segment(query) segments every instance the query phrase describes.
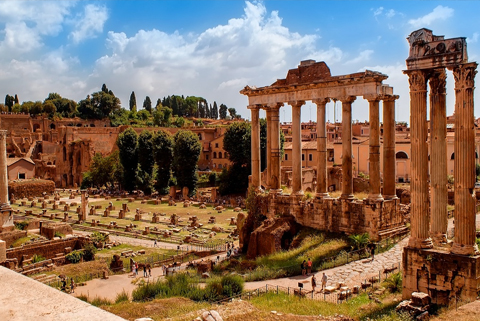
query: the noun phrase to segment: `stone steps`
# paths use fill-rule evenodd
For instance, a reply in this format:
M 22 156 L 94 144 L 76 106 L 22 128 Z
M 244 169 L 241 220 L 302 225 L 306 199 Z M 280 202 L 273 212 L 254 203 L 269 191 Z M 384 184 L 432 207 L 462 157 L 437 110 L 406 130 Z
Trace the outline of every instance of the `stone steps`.
M 378 234 L 381 239 L 383 239 L 391 237 L 398 235 L 404 235 L 408 233 L 409 231 L 409 229 L 405 226 L 400 226 L 402 227 L 397 227 L 380 231 Z

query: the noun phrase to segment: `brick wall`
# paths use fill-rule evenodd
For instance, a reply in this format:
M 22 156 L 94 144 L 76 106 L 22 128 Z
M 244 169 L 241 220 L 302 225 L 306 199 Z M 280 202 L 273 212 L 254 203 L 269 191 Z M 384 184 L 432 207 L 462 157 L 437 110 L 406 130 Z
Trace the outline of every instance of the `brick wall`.
M 65 248 L 69 247 L 73 250 L 79 249 L 83 248 L 83 245 L 86 239 L 82 237 L 75 237 L 66 239 L 49 241 L 29 245 L 19 248 L 7 249 L 7 259 L 17 259 L 19 262 L 25 254 L 29 259 L 35 254 L 43 256 L 47 259 L 51 259 L 55 257 L 59 253 L 65 253 Z

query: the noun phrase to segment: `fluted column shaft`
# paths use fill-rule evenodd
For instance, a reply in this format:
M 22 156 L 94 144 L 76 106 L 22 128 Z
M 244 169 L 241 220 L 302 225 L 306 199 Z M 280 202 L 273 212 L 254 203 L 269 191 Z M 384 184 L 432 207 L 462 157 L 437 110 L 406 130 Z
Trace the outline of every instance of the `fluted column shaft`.
M 9 204 L 8 191 L 8 182 L 7 167 L 7 163 L 6 144 L 7 130 L 0 130 L 0 204 Z
M 369 178 L 370 192 L 367 199 L 374 200 L 383 200 L 380 189 L 381 189 L 380 176 L 380 143 L 379 126 L 380 128 L 379 119 L 379 97 L 373 97 L 371 98 L 367 98 L 369 102 L 369 120 L 370 124 L 369 139 L 369 162 L 370 166 L 369 173 Z
M 467 255 L 478 254 L 478 248 L 476 244 L 475 227 L 475 196 L 474 192 L 475 176 L 475 135 L 473 94 L 474 90 L 474 79 L 476 72 L 477 63 L 468 63 L 454 68 L 453 73 L 455 80 L 455 91 L 456 95 L 455 112 L 455 145 L 454 149 L 455 157 L 454 163 L 455 191 L 455 238 L 451 251 L 456 254 Z
M 446 139 L 446 94 L 445 90 L 446 82 L 446 73 L 444 69 L 440 69 L 432 72 L 429 79 L 430 89 L 430 170 L 431 192 L 430 234 L 431 238 L 436 245 L 447 242 L 446 235 L 448 222 L 447 207 L 448 194 L 447 189 L 447 161 L 446 156 L 447 152 Z
M 279 111 L 281 106 L 283 106 L 283 103 L 271 107 L 271 131 L 272 133 L 270 137 L 271 141 L 271 170 L 270 189 L 277 192 L 281 192 L 281 160 L 280 137 L 280 122 Z
M 411 236 L 409 240 L 409 246 L 415 248 L 429 248 L 433 247 L 432 241 L 429 237 L 429 200 L 428 177 L 428 155 L 427 134 L 426 113 L 427 89 L 426 85 L 427 81 L 427 76 L 425 71 L 405 71 L 409 78 L 410 91 L 411 155 Z
M 326 128 L 326 105 L 330 100 L 329 98 L 325 98 L 312 101 L 317 105 L 317 172 L 317 176 L 316 197 L 321 198 L 328 197 L 327 186 L 328 182 L 327 169 L 327 151 Z
M 383 197 L 386 199 L 391 199 L 396 197 L 396 188 L 395 183 L 396 179 L 395 158 L 395 99 L 398 99 L 398 96 L 395 95 L 391 96 L 384 96 L 383 99 Z
M 249 108 L 251 111 L 251 155 L 252 179 L 251 184 L 256 188 L 261 186 L 260 165 L 260 133 L 259 114 L 260 106 L 250 106 Z
M 352 121 L 351 104 L 357 98 L 354 96 L 350 96 L 340 99 L 342 102 L 342 193 L 341 198 L 349 199 L 353 198 L 353 184 L 352 151 Z
M 272 146 L 272 140 L 273 138 L 272 134 L 272 129 L 271 110 L 267 106 L 266 111 L 267 131 L 267 135 L 266 144 L 267 142 L 266 151 L 266 171 L 267 169 L 266 178 L 266 187 L 267 189 L 271 188 L 272 158 L 272 152 L 271 154 Z
M 302 185 L 302 162 L 301 127 L 301 106 L 306 102 L 302 101 L 297 101 L 289 103 L 292 107 L 292 181 L 292 194 L 296 194 L 299 195 L 303 194 Z

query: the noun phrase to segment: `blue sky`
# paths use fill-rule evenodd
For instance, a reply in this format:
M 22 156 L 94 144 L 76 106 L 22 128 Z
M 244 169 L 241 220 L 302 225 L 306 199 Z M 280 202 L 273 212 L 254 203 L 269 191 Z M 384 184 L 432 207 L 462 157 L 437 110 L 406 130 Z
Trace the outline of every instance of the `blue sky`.
M 7 1 L 0 1 L 0 96 L 19 94 L 20 101 L 44 100 L 51 91 L 77 101 L 100 89 L 104 82 L 121 99 L 123 107 L 127 107 L 130 94 L 134 90 L 140 107 L 146 94 L 155 102 L 157 98 L 173 94 L 202 96 L 210 102 L 224 103 L 248 119 L 247 98 L 238 92 L 246 85 L 267 86 L 279 78 L 285 78 L 288 69 L 295 68 L 301 60 L 312 59 L 326 62 L 334 76 L 371 69 L 382 72 L 390 76 L 385 82 L 394 87 L 394 92 L 401 97 L 397 104 L 397 120 L 409 121 L 408 78 L 402 74 L 408 54 L 407 36 L 413 31 L 425 27 L 446 38 L 467 37 L 470 62 L 480 58 L 480 24 L 478 20 L 480 2 L 474 1 L 222 1 Z M 359 97 L 353 106 L 353 119 L 368 120 L 368 103 Z M 447 80 L 447 113 L 452 114 L 454 101 L 453 82 L 451 74 Z M 308 104 L 302 109 L 302 120 L 316 119 L 315 107 Z M 282 121 L 291 121 L 290 108 L 286 107 L 280 114 Z M 326 118 L 333 120 L 333 103 Z M 476 108 L 476 116 L 480 118 L 480 108 Z M 474 97 L 479 101 L 478 89 Z

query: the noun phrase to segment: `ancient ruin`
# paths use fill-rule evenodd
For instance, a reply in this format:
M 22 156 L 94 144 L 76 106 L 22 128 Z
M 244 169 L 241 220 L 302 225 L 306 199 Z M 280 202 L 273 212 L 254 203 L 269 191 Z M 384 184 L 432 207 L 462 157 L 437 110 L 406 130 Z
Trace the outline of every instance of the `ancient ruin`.
M 410 46 L 407 69 L 403 72 L 409 76 L 412 145 L 411 218 L 411 236 L 408 244 L 403 253 L 403 297 L 408 300 L 414 291 L 428 293 L 435 303 L 448 304 L 458 298 L 462 300 L 476 300 L 480 287 L 480 255 L 476 244 L 475 225 L 475 137 L 473 92 L 477 63 L 468 61 L 466 38 L 444 39 L 444 36 L 435 36 L 429 29 L 421 29 L 411 33 L 408 39 Z M 446 68 L 452 71 L 455 81 L 455 137 L 454 196 L 455 210 L 454 214 L 455 234 L 453 244 L 447 241 L 447 191 L 446 187 L 447 169 L 445 156 L 446 136 Z M 427 143 L 427 83 L 430 83 L 430 117 L 431 123 L 430 134 L 432 142 L 430 152 Z M 428 179 L 429 169 L 429 152 L 430 154 L 430 185 Z
M 404 230 L 403 218 L 399 211 L 399 200 L 396 195 L 395 186 L 395 100 L 399 97 L 393 94 L 393 88 L 382 83 L 389 76 L 373 71 L 368 71 L 339 76 L 332 76 L 326 63 L 308 60 L 301 62 L 298 68 L 289 70 L 286 79 L 279 79 L 270 86 L 255 88 L 247 86 L 239 92 L 248 96 L 252 122 L 251 157 L 252 167 L 251 186 L 268 190 L 269 204 L 264 214 L 269 217 L 292 214 L 301 225 L 334 232 L 357 233 L 369 233 L 372 239 L 377 240 L 396 234 Z M 369 101 L 370 134 L 369 149 L 370 176 L 369 181 L 370 190 L 367 198 L 363 200 L 355 200 L 353 194 L 352 141 L 352 104 L 359 95 Z M 326 109 L 326 104 L 331 100 L 342 101 L 342 194 L 340 198 L 330 198 L 327 188 Z M 317 105 L 317 148 L 316 193 L 314 199 L 305 201 L 302 180 L 301 108 L 309 100 Z M 282 195 L 280 162 L 281 158 L 279 124 L 279 111 L 286 101 L 292 108 L 292 195 Z M 265 109 L 267 117 L 267 156 L 266 181 L 262 182 L 260 170 L 260 136 L 259 113 L 260 109 Z M 381 187 L 380 156 L 380 133 L 379 104 L 383 100 L 384 147 L 383 191 Z

